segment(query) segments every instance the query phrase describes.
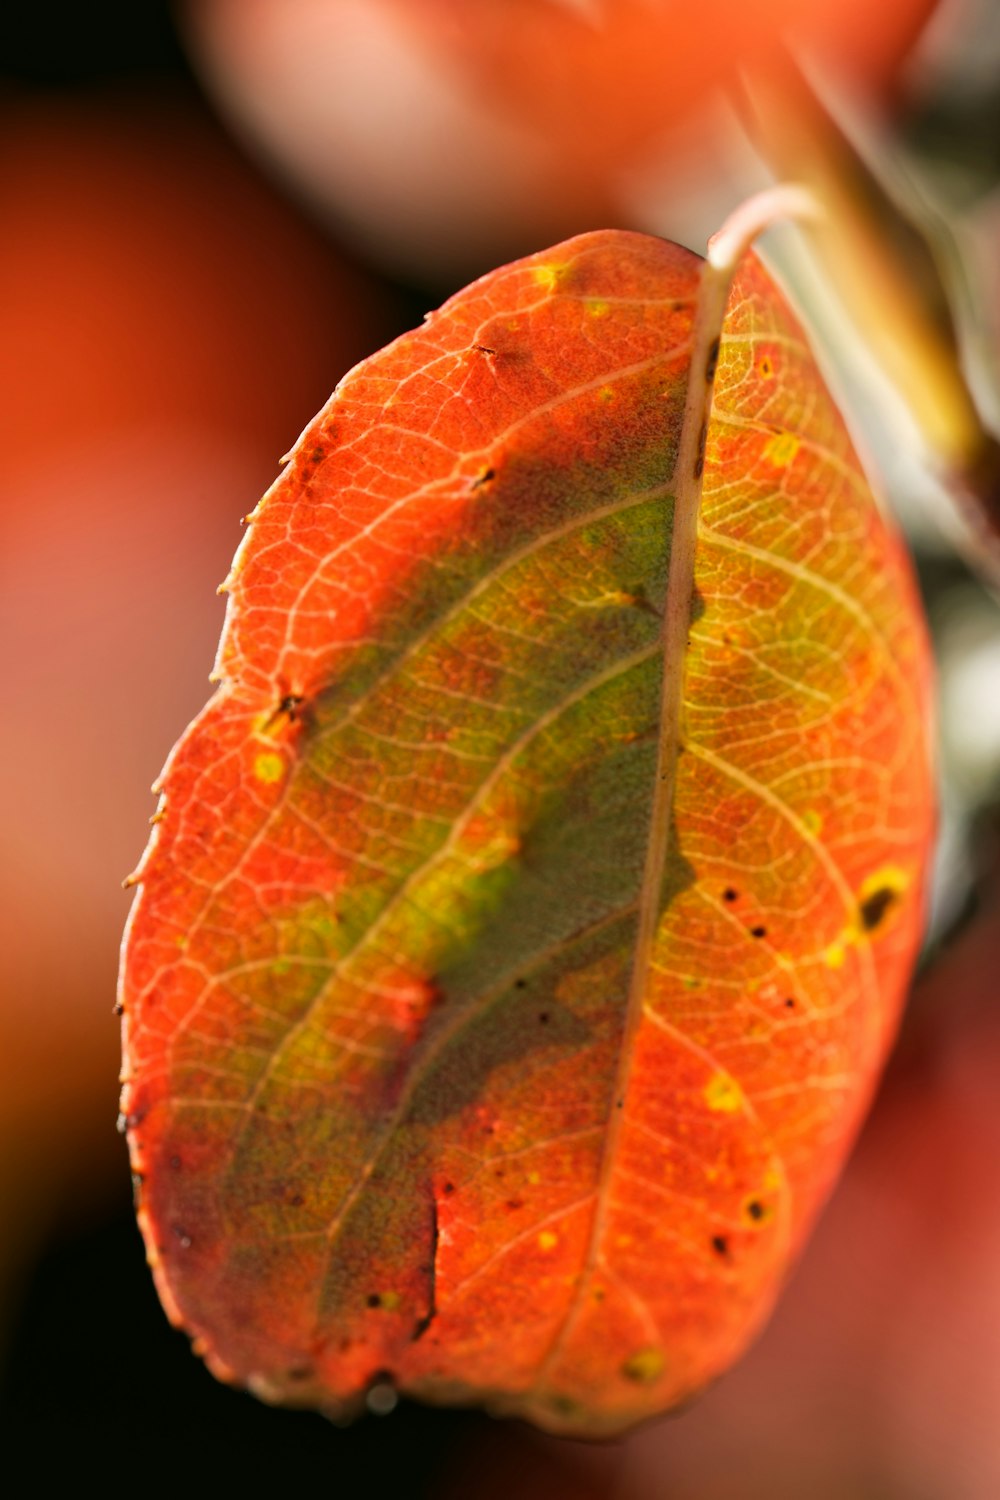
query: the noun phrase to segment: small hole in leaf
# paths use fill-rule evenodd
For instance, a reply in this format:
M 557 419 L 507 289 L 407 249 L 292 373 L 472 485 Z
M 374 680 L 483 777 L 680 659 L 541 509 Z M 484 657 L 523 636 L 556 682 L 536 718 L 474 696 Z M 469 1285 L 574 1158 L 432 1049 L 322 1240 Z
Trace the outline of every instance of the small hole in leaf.
M 859 913 L 863 929 L 867 932 L 873 931 L 880 925 L 890 908 L 898 898 L 898 892 L 889 887 L 881 887 L 868 896 L 859 906 Z

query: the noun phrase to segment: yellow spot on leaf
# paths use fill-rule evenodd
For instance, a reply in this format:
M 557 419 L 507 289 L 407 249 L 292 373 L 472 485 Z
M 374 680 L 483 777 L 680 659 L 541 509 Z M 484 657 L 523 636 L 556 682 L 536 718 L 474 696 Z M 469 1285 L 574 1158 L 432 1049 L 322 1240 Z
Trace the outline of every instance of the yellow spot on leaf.
M 395 1310 L 399 1307 L 401 1300 L 400 1294 L 393 1291 L 388 1291 L 380 1293 L 380 1302 L 383 1309 L 391 1312 Z
M 742 1092 L 737 1082 L 729 1075 L 720 1071 L 711 1078 L 704 1091 L 704 1097 L 709 1109 L 719 1112 L 734 1113 L 742 1109 L 744 1101 Z
M 554 1249 L 558 1242 L 558 1235 L 550 1230 L 544 1230 L 539 1233 L 537 1241 L 540 1249 L 546 1253 Z
M 536 1171 L 532 1171 L 527 1174 L 527 1182 L 531 1185 L 537 1185 L 540 1183 L 541 1179 L 540 1173 Z
M 822 816 L 814 809 L 807 809 L 802 816 L 802 821 L 803 825 L 810 834 L 817 837 L 822 830 L 823 822 Z
M 642 1384 L 650 1384 L 660 1377 L 664 1369 L 664 1359 L 661 1349 L 649 1347 L 640 1350 L 630 1356 L 622 1366 L 622 1373 L 626 1379 Z
M 537 285 L 549 292 L 555 291 L 569 268 L 566 264 L 546 264 L 537 266 L 532 269 L 532 276 Z
M 846 948 L 845 941 L 837 940 L 829 945 L 823 952 L 822 957 L 825 964 L 832 969 L 842 968 L 846 960 Z
M 776 467 L 785 467 L 789 465 L 795 456 L 800 446 L 799 440 L 791 433 L 784 432 L 773 436 L 765 446 L 763 455 L 766 460 Z
M 605 385 L 600 387 L 598 394 L 600 400 L 605 403 L 611 402 L 615 397 L 615 392 L 613 387 L 609 385 Z
M 610 304 L 606 301 L 599 299 L 586 299 L 585 304 L 586 312 L 590 317 L 599 318 L 607 316 L 610 311 Z
M 285 773 L 285 762 L 281 756 L 272 752 L 265 752 L 258 755 L 254 762 L 254 774 L 259 781 L 269 784 L 273 784 L 281 780 Z

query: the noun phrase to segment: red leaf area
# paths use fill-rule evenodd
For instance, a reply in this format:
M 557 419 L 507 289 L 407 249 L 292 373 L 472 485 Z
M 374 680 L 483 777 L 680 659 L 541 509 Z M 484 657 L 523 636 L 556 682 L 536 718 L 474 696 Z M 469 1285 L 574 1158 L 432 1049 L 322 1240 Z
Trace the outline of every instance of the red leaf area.
M 377 1382 L 435 1401 L 477 1401 L 577 1435 L 611 1434 L 689 1395 L 733 1360 L 760 1324 L 854 1134 L 893 1031 L 920 930 L 923 857 L 930 827 L 926 646 L 905 559 L 877 510 L 797 323 L 755 259 L 738 272 L 717 344 L 697 317 L 702 262 L 674 245 L 609 231 L 579 238 L 487 276 L 344 379 L 257 510 L 233 568 L 216 695 L 173 752 L 125 948 L 126 1116 L 147 1243 L 164 1302 L 217 1372 L 269 1398 L 350 1413 Z M 714 378 L 711 421 L 697 427 Z

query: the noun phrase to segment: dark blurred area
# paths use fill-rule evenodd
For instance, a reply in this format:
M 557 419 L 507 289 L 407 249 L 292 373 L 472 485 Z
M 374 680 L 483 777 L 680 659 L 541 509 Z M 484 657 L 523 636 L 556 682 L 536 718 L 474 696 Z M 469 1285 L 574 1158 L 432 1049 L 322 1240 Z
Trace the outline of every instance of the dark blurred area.
M 282 189 L 277 148 L 257 162 L 227 134 L 194 75 L 172 6 L 150 0 L 132 7 L 7 4 L 0 13 L 1 384 L 5 439 L 0 457 L 0 617 L 8 656 L 0 878 L 0 1419 L 5 1471 L 42 1487 L 75 1478 L 131 1483 L 143 1476 L 197 1494 L 221 1482 L 253 1494 L 270 1482 L 328 1486 L 339 1495 L 532 1500 L 755 1500 L 988 1500 L 1000 1492 L 1000 1149 L 995 1098 L 1000 1066 L 1000 889 L 997 882 L 1000 770 L 1000 613 L 994 595 L 972 577 L 923 503 L 908 513 L 940 656 L 945 790 L 936 960 L 917 987 L 898 1050 L 860 1148 L 769 1330 L 741 1366 L 691 1409 L 604 1450 L 559 1443 L 477 1414 L 429 1411 L 408 1403 L 342 1430 L 313 1414 L 276 1411 L 214 1382 L 161 1313 L 132 1216 L 126 1150 L 116 1132 L 118 1044 L 114 999 L 117 947 L 130 902 L 119 883 L 138 859 L 154 801 L 147 791 L 175 737 L 204 701 L 223 609 L 215 594 L 240 536 L 239 521 L 275 476 L 279 458 L 350 365 L 419 320 L 432 298 L 398 278 L 435 282 L 400 246 L 366 261 L 355 213 L 320 215 L 297 177 Z M 999 86 L 962 87 L 962 52 L 950 43 L 927 62 L 901 118 L 900 137 L 949 200 L 975 212 L 973 255 L 997 297 Z M 993 302 L 980 327 L 998 328 Z
M 5 229 L 0 257 L 4 454 L 0 461 L 0 602 L 14 715 L 3 756 L 0 1066 L 0 1421 L 7 1483 L 132 1482 L 142 1474 L 196 1494 L 224 1481 L 251 1494 L 260 1484 L 336 1482 L 340 1494 L 436 1494 L 436 1474 L 478 1419 L 404 1409 L 387 1430 L 372 1419 L 342 1433 L 317 1416 L 274 1411 L 217 1384 L 163 1319 L 134 1222 L 125 1142 L 116 1134 L 118 1030 L 113 1010 L 118 941 L 130 902 L 120 882 L 138 858 L 154 803 L 147 790 L 179 728 L 204 702 L 223 605 L 215 595 L 240 536 L 239 520 L 278 471 L 278 458 L 349 366 L 421 316 L 425 303 L 367 270 L 297 213 L 230 145 L 191 77 L 168 4 L 4 7 L 0 16 L 0 196 Z

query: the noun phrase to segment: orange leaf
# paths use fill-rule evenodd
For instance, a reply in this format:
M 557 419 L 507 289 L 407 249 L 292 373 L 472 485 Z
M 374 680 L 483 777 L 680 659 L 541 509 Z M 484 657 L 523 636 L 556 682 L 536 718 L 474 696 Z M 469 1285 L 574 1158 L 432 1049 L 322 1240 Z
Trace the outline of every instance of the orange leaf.
M 168 1312 L 191 1330 L 214 1371 L 269 1398 L 350 1413 L 374 1384 L 437 1401 L 479 1401 L 576 1435 L 612 1434 L 694 1392 L 738 1354 L 760 1323 L 848 1148 L 891 1039 L 918 937 L 929 812 L 926 645 L 904 557 L 876 507 L 794 318 L 754 257 L 743 261 L 723 317 L 721 282 L 689 252 L 642 236 L 604 231 L 495 271 L 344 379 L 259 507 L 234 565 L 215 696 L 172 754 L 125 950 L 126 1116 L 148 1248 Z

